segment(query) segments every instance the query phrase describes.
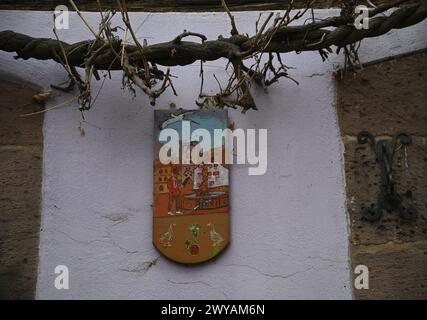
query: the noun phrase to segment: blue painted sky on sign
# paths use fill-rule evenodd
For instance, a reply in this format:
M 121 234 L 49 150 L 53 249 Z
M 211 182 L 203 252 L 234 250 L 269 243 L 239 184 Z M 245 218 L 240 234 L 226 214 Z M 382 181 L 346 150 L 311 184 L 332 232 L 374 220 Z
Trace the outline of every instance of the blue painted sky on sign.
M 194 112 L 190 112 L 184 113 L 184 121 L 190 121 L 190 131 L 192 134 L 194 130 L 202 128 L 209 131 L 209 132 L 213 141 L 214 133 L 214 129 L 220 129 L 222 130 L 228 127 L 226 113 L 209 111 L 196 111 Z M 179 135 L 180 139 L 182 139 L 182 121 L 176 121 L 165 126 L 164 129 L 173 129 L 177 131 Z M 217 145 L 212 141 L 213 145 L 214 148 L 222 146 L 222 142 Z M 157 142 L 160 133 L 159 129 L 157 137 Z M 172 112 L 171 114 L 179 114 L 179 112 L 175 113 Z M 167 142 L 158 142 L 162 144 Z M 161 127 L 162 123 L 159 124 Z

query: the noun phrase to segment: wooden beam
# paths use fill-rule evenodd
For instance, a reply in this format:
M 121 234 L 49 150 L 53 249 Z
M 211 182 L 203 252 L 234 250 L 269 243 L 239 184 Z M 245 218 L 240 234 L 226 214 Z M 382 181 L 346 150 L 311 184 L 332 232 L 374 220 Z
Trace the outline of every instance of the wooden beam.
M 219 0 L 160 0 L 128 0 L 127 5 L 129 11 L 160 12 L 192 12 L 215 11 L 223 11 Z M 69 6 L 68 0 L 42 0 L 38 1 L 30 0 L 2 0 L 0 3 L 0 10 L 34 10 L 53 11 L 56 6 L 61 4 Z M 290 0 L 267 1 L 251 0 L 228 0 L 227 3 L 230 9 L 234 11 L 272 10 L 280 10 L 285 8 Z M 98 11 L 97 2 L 92 0 L 78 0 L 79 9 L 83 11 Z M 340 1 L 338 0 L 317 0 L 314 4 L 314 8 L 321 8 L 336 7 Z M 118 8 L 115 0 L 101 0 L 102 7 L 108 9 Z M 307 0 L 294 0 L 294 8 L 305 7 Z M 376 4 L 391 2 L 391 0 L 372 0 Z

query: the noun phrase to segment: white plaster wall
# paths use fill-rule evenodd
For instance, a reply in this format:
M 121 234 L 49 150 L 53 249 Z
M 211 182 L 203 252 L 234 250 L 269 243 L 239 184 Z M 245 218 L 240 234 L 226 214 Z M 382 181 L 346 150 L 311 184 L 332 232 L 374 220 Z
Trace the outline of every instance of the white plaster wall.
M 45 113 L 44 127 L 44 158 L 42 223 L 37 298 L 70 299 L 224 299 L 351 298 L 347 221 L 342 160 L 342 148 L 335 109 L 335 85 L 329 73 L 336 58 L 323 64 L 317 53 L 285 54 L 285 63 L 298 69 L 290 71 L 301 85 L 284 80 L 270 88 L 268 95 L 259 90 L 255 95 L 260 111 L 249 112 L 245 115 L 233 111 L 229 114 L 239 128 L 268 128 L 268 172 L 263 176 L 248 176 L 246 166 L 235 166 L 231 173 L 232 236 L 230 248 L 216 260 L 199 266 L 182 266 L 161 258 L 154 267 L 148 268 L 149 262 L 159 256 L 151 244 L 152 160 L 153 110 L 140 92 L 135 99 L 121 89 L 121 73 L 113 72 L 113 80 L 107 80 L 94 108 L 86 113 L 84 122 L 75 104 Z M 219 34 L 228 35 L 230 23 L 223 13 L 173 14 L 152 14 L 139 13 L 130 15 L 135 26 L 145 21 L 137 36 L 146 37 L 150 43 L 169 40 L 185 29 L 203 33 L 211 39 Z M 390 33 L 380 39 L 364 41 L 361 52 L 362 61 L 366 61 L 427 46 L 427 40 L 423 33 L 427 25 L 424 21 L 417 26 Z M 60 66 L 50 61 L 15 61 L 12 54 L 0 52 L 1 70 L 21 77 L 47 88 L 48 84 L 66 81 L 66 75 Z M 10 29 L 35 36 L 52 37 L 52 13 L 2 11 L 0 15 L 0 30 Z M 175 83 L 179 96 L 165 95 L 158 100 L 158 107 L 167 108 L 171 101 L 179 107 L 196 108 L 194 101 L 199 89 L 199 63 L 171 70 L 180 77 Z M 90 38 L 90 33 L 76 16 L 71 15 L 71 29 L 59 32 L 62 39 L 70 42 Z M 60 264 L 68 265 L 70 272 L 70 289 L 58 291 L 54 286 L 54 267 Z M 223 76 L 224 60 L 206 63 L 205 84 L 216 90 L 212 73 Z M 241 32 L 253 32 L 258 13 L 237 13 L 237 21 Z M 47 107 L 73 97 L 68 94 L 58 94 Z M 332 10 L 322 10 L 321 17 L 338 13 Z M 96 14 L 86 14 L 94 26 L 97 20 Z M 79 126 L 85 129 L 85 136 L 80 135 Z

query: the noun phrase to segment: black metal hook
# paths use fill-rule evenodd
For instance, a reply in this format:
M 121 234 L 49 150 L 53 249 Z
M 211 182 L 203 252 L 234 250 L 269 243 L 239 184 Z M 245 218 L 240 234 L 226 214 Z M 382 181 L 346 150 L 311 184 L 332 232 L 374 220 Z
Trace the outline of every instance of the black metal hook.
M 392 168 L 393 158 L 397 144 L 408 145 L 412 142 L 412 136 L 406 132 L 401 132 L 394 135 L 391 141 L 382 139 L 377 141 L 371 133 L 367 131 L 361 131 L 357 136 L 358 144 L 364 144 L 369 143 L 376 154 L 376 162 L 380 164 L 381 172 L 381 179 L 380 190 L 377 201 L 376 207 L 371 207 L 363 209 L 363 215 L 366 220 L 371 221 L 376 221 L 381 217 L 383 209 L 389 210 L 398 209 L 401 217 L 410 220 L 417 218 L 417 212 L 415 208 L 411 206 L 407 207 L 403 206 L 403 197 L 396 192 L 394 184 Z

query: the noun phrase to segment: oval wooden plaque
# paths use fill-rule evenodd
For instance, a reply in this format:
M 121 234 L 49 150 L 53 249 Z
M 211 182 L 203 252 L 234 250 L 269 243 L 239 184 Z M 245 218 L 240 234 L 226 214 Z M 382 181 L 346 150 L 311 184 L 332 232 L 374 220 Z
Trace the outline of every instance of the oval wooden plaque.
M 163 255 L 176 262 L 189 264 L 200 263 L 211 259 L 223 251 L 230 241 L 229 212 L 229 173 L 230 165 L 225 164 L 225 152 L 224 139 L 214 139 L 214 129 L 225 130 L 228 126 L 227 111 L 177 110 L 155 110 L 155 139 L 153 185 L 153 244 Z M 190 155 L 201 155 L 200 146 L 204 146 L 203 153 L 209 155 L 205 149 L 210 148 L 211 161 L 198 164 L 197 158 Z M 203 128 L 203 137 L 192 142 L 191 136 L 201 132 Z M 221 162 L 214 162 L 214 154 L 220 155 Z M 207 132 L 210 136 L 210 145 L 205 145 L 207 138 Z M 159 156 L 162 150 L 165 156 Z

